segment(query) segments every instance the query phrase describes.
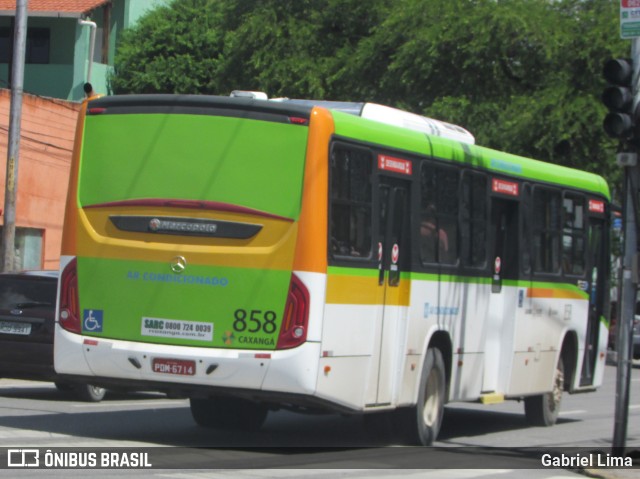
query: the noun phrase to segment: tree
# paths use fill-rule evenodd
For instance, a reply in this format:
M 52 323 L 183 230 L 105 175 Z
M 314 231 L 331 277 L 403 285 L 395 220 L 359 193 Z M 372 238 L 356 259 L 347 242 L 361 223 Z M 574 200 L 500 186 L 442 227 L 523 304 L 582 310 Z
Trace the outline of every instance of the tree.
M 601 76 L 602 65 L 608 58 L 628 55 L 630 45 L 618 38 L 618 1 L 606 0 L 368 0 L 180 0 L 152 12 L 124 36 L 116 55 L 116 69 L 111 84 L 117 93 L 154 92 L 227 94 L 234 89 L 262 90 L 273 96 L 354 101 L 370 101 L 395 106 L 461 125 L 473 132 L 479 144 L 518 154 L 597 172 L 615 181 L 619 172 L 613 161 L 616 143 L 604 135 L 601 125 L 605 112 L 599 97 L 604 86 Z
M 214 0 L 180 0 L 153 10 L 139 21 L 136 27 L 125 31 L 118 46 L 115 62 L 115 74 L 110 77 L 110 86 L 117 93 L 216 93 L 219 89 L 217 82 L 225 31 L 221 27 L 221 2 Z
M 430 0 L 426 10 L 424 1 L 404 0 L 385 21 L 384 25 L 368 40 L 367 51 L 384 50 L 392 52 L 386 72 L 380 77 L 377 90 L 384 93 L 383 101 L 464 126 L 474 133 L 479 144 L 522 155 L 597 172 L 615 181 L 619 172 L 613 160 L 616 145 L 602 132 L 602 121 L 605 113 L 599 97 L 604 85 L 601 76 L 602 65 L 607 58 L 628 54 L 629 44 L 618 39 L 618 2 L 597 0 L 576 2 L 571 0 L 553 2 L 540 0 L 503 1 L 487 0 Z
M 325 98 L 332 95 L 332 73 L 339 62 L 347 62 L 359 38 L 366 36 L 371 28 L 380 21 L 377 13 L 389 0 L 373 0 L 366 2 L 355 0 L 181 0 L 152 11 L 135 27 L 125 32 L 116 54 L 115 73 L 111 78 L 111 87 L 115 93 L 200 93 L 227 94 L 234 89 L 265 90 L 272 96 Z

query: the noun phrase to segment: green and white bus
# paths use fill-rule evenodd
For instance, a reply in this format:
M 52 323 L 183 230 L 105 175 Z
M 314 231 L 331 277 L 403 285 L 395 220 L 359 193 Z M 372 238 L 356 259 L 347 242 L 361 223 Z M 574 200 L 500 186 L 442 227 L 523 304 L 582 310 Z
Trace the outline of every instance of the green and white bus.
M 59 304 L 55 340 L 55 368 L 65 378 L 103 386 L 158 390 L 188 397 L 195 422 L 210 427 L 255 429 L 261 427 L 269 410 L 331 411 L 365 415 L 365 420 L 391 414 L 409 443 L 428 445 L 438 436 L 446 402 L 524 399 L 526 416 L 532 424 L 551 425 L 556 421 L 562 394 L 592 390 L 602 382 L 607 337 L 609 194 L 606 182 L 596 175 L 480 147 L 464 129 L 373 104 L 274 100 L 237 96 L 129 95 L 87 100 L 79 117 L 64 227 Z

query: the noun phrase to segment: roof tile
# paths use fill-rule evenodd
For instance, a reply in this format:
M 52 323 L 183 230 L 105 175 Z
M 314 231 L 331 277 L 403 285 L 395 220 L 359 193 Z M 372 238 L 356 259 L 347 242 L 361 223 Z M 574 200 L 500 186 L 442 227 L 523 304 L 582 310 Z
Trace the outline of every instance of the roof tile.
M 72 13 L 86 13 L 108 2 L 110 0 L 29 0 L 27 6 L 28 12 L 49 12 Z M 16 10 L 16 0 L 0 0 L 0 11 Z

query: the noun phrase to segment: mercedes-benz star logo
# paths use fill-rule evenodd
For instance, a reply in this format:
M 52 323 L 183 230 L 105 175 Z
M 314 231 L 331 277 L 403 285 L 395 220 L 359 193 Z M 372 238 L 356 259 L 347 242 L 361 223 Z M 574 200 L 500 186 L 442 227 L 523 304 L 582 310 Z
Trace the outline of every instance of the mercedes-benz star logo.
M 158 218 L 154 218 L 150 220 L 149 224 L 149 228 L 150 230 L 155 232 L 156 231 L 160 228 L 161 222 Z
M 177 256 L 172 259 L 171 264 L 170 266 L 172 271 L 176 274 L 178 274 L 182 273 L 185 269 L 187 264 L 187 260 L 182 256 Z

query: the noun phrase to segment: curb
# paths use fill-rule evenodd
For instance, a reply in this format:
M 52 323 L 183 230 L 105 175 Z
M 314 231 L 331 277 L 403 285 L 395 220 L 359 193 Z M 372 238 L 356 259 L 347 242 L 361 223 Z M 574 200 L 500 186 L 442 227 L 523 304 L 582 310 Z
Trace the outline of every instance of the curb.
M 612 468 L 591 468 L 583 469 L 582 471 L 587 477 L 602 479 L 628 479 L 640 477 L 640 449 L 634 448 L 626 449 L 625 457 L 632 459 L 632 467 L 614 469 Z

